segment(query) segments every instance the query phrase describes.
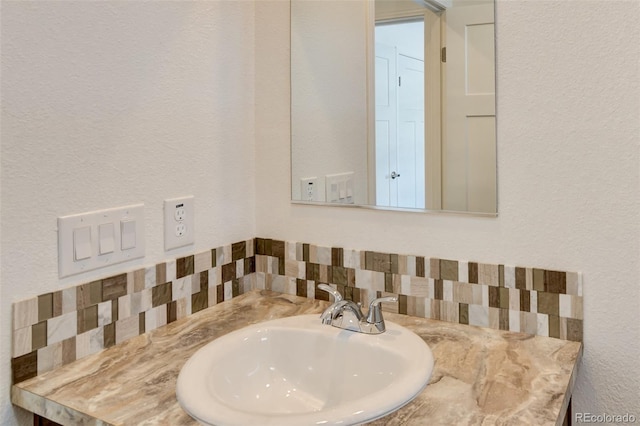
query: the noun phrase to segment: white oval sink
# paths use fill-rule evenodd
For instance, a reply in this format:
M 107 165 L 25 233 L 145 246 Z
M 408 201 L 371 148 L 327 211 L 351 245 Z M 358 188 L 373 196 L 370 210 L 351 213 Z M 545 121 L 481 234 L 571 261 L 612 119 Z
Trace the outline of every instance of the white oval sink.
M 387 331 L 376 336 L 348 331 L 321 324 L 318 315 L 304 315 L 268 321 L 246 327 L 216 339 L 199 350 L 188 360 L 179 374 L 176 393 L 182 408 L 203 425 L 275 425 L 279 426 L 324 425 L 353 425 L 373 420 L 395 411 L 416 397 L 428 383 L 434 362 L 431 350 L 421 338 L 406 328 L 387 321 Z

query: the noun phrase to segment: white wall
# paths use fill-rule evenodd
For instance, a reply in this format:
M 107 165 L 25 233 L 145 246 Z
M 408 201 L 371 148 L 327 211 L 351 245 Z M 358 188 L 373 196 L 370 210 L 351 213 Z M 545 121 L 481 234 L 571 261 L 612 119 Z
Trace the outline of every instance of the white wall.
M 1 191 L 2 197 L 0 323 L 0 425 L 28 424 L 28 418 L 9 404 L 11 328 L 11 303 L 113 273 L 155 263 L 184 254 L 254 237 L 255 233 L 254 99 L 253 2 L 46 2 L 2 2 L 2 76 Z M 57 216 L 142 202 L 145 206 L 147 256 L 142 260 L 59 281 L 57 274 L 56 220 Z M 196 196 L 196 246 L 164 253 L 163 249 L 162 200 L 188 194 Z
M 640 55 L 640 3 L 625 1 L 591 2 L 559 1 L 499 1 L 497 5 L 497 67 L 499 218 L 493 219 L 441 214 L 429 215 L 346 208 L 291 205 L 289 201 L 289 75 L 281 71 L 288 66 L 289 9 L 287 2 L 256 2 L 256 122 L 257 214 L 257 235 L 324 245 L 516 265 L 584 272 L 585 350 L 574 398 L 574 412 L 621 414 L 631 412 L 640 417 L 639 379 L 640 325 L 637 314 L 640 301 L 640 77 L 638 70 Z

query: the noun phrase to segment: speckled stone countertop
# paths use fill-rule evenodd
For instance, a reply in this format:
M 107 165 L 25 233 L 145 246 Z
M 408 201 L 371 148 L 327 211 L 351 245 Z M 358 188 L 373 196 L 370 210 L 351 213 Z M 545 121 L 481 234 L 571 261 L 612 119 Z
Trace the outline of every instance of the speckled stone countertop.
M 175 393 L 176 380 L 182 366 L 195 351 L 215 338 L 250 324 L 282 317 L 319 312 L 328 304 L 324 302 L 265 291 L 252 291 L 95 354 L 26 381 L 12 387 L 12 403 L 51 420 L 64 424 L 129 425 L 193 425 L 198 424 L 178 404 Z M 396 412 L 374 422 L 369 425 L 435 425 L 510 424 L 545 425 L 561 424 L 569 402 L 582 352 L 581 343 L 495 330 L 387 313 L 386 319 L 411 329 L 428 343 L 435 357 L 435 366 L 430 383 L 416 399 Z

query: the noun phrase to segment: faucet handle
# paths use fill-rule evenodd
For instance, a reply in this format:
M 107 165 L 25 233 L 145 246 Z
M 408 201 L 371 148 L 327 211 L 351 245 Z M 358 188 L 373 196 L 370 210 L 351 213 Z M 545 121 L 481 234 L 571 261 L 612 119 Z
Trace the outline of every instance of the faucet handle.
M 369 306 L 369 310 L 367 316 L 367 322 L 371 324 L 380 323 L 384 321 L 381 308 L 381 302 L 397 302 L 399 298 L 392 296 L 377 298 L 372 301 Z
M 316 287 L 319 289 L 327 292 L 334 297 L 334 299 L 333 303 L 336 303 L 342 300 L 343 300 L 343 298 L 341 294 L 336 290 L 327 284 L 322 283 L 324 284 L 320 284 Z

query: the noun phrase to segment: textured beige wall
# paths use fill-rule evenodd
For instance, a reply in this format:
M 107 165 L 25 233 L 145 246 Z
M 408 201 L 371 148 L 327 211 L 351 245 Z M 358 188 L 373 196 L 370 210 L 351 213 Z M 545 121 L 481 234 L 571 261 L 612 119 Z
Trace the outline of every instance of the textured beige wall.
M 157 263 L 162 260 L 255 236 L 254 119 L 254 99 L 253 2 L 166 2 L 2 1 L 2 128 L 1 199 L 2 235 L 0 355 L 0 425 L 29 424 L 9 403 L 11 302 L 137 267 Z M 147 258 L 59 281 L 57 274 L 57 245 L 56 220 L 58 216 L 141 202 L 145 204 Z M 162 200 L 189 194 L 195 195 L 196 245 L 164 254 Z

